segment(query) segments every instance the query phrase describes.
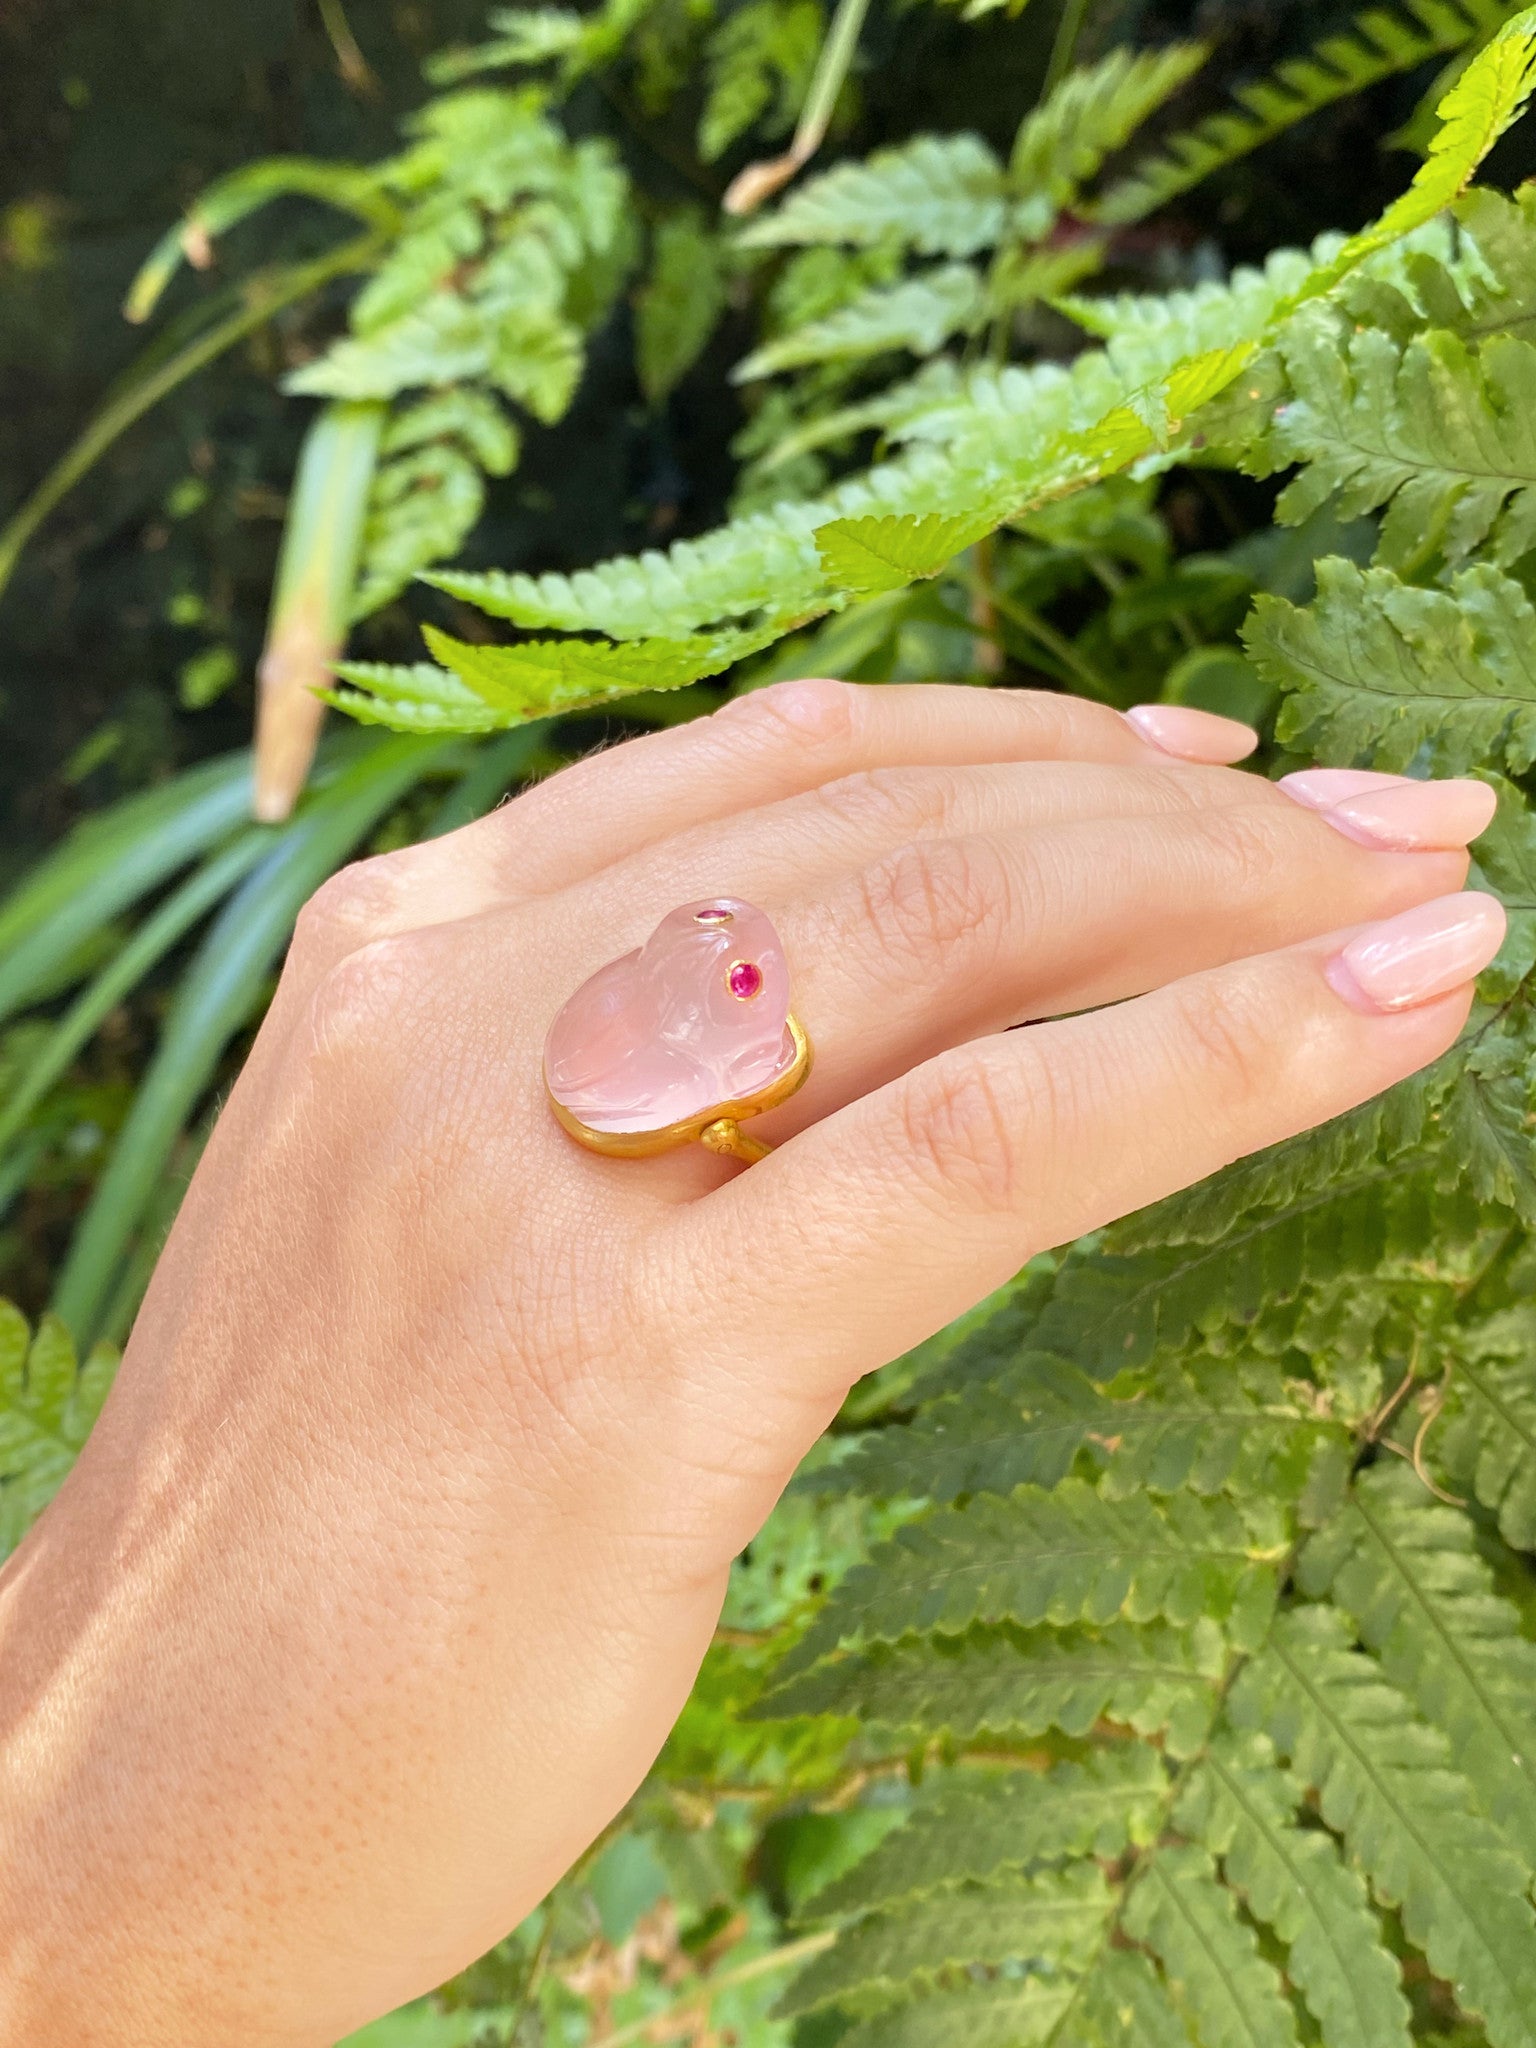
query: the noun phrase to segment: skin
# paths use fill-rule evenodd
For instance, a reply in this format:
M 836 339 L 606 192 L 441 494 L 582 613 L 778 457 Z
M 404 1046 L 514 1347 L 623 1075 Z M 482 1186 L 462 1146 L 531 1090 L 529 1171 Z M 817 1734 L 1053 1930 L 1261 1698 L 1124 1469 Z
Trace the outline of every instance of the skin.
M 854 1381 L 958 1315 L 1032 1256 L 1357 1103 L 1439 1056 L 1465 1020 L 1465 988 L 1387 1016 L 1353 1009 L 1324 978 L 1351 930 L 1460 888 L 1462 850 L 1372 851 L 1260 779 L 1158 752 L 1112 712 L 1053 696 L 795 683 L 584 762 L 453 838 L 360 864 L 328 883 L 303 915 L 277 996 L 183 1206 L 97 1431 L 59 1497 L 0 1579 L 0 2042 L 311 2048 L 421 1992 L 480 1954 L 533 1906 L 635 1790 L 687 1695 L 738 1554 Z M 781 1148 L 750 1170 L 695 1149 L 640 1163 L 593 1158 L 559 1131 L 541 1095 L 540 1044 L 564 996 L 677 904 L 717 892 L 761 904 L 782 934 L 818 1062 L 806 1090 L 755 1128 Z M 1243 748 L 1211 722 L 1207 752 Z

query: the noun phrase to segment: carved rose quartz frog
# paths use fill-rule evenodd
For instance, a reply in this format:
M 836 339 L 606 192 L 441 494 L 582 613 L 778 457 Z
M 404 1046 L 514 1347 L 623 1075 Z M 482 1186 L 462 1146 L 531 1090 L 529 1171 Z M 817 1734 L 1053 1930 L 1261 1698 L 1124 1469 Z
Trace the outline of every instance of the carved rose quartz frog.
M 683 906 L 667 915 L 644 945 L 601 968 L 565 1003 L 548 1031 L 544 1059 L 547 1090 L 564 1127 L 596 1151 L 648 1150 L 706 1135 L 706 1128 L 769 1108 L 798 1086 L 809 1066 L 809 1046 L 789 1012 L 789 973 L 781 943 L 767 914 L 738 898 L 717 897 Z M 714 1146 L 746 1156 L 735 1143 Z

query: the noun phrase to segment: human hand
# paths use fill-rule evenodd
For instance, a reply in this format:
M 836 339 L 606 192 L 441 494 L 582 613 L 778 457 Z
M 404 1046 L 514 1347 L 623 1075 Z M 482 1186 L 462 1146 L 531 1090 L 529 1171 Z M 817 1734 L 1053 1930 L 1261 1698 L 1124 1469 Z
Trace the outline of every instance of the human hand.
M 1313 775 L 1287 793 L 1225 767 L 1252 743 L 1229 722 L 1161 711 L 1146 723 L 1183 761 L 1099 706 L 1020 693 L 802 683 L 584 762 L 461 834 L 348 869 L 305 912 L 276 1000 L 190 1189 L 97 1431 L 60 1496 L 0 1581 L 0 2039 L 159 2047 L 323 2044 L 450 1974 L 516 1923 L 631 1795 L 683 1703 L 719 1610 L 728 1568 L 852 1383 L 998 1286 L 1029 1257 L 1354 1104 L 1442 1053 L 1504 928 L 1496 903 L 1455 892 L 1493 799 L 1481 785 Z M 761 904 L 782 934 L 818 1062 L 806 1089 L 760 1126 L 782 1149 L 747 1171 L 698 1149 L 637 1163 L 591 1157 L 560 1132 L 542 1095 L 540 1043 L 564 997 L 681 903 L 717 893 Z

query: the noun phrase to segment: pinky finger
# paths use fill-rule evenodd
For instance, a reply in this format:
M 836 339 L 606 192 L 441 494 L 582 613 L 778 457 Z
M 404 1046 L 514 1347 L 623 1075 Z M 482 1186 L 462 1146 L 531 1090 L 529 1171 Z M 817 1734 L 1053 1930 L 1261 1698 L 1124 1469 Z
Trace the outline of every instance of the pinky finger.
M 736 1384 L 790 1394 L 790 1410 L 821 1404 L 856 1377 L 920 1341 L 1011 1275 L 1030 1257 L 1191 1184 L 1234 1160 L 1337 1116 L 1432 1062 L 1452 1045 L 1468 1013 L 1471 981 L 1498 951 L 1506 921 L 1495 898 L 1470 893 L 1438 899 L 1378 925 L 1224 966 L 1090 1015 L 986 1038 L 948 1052 L 796 1136 L 777 1153 L 682 1213 L 700 1272 L 731 1272 L 729 1288 L 700 1288 L 698 1299 L 730 1317 L 705 1352 L 731 1357 Z M 792 1384 L 785 1385 L 784 1359 L 797 1361 Z M 760 1358 L 750 1332 L 765 1333 Z

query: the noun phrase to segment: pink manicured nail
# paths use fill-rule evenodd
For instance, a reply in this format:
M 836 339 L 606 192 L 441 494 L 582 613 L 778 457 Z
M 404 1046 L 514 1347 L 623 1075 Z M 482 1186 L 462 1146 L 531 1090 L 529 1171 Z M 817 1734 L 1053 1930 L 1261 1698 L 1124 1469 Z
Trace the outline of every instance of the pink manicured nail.
M 1235 720 L 1185 706 L 1153 704 L 1136 707 L 1122 714 L 1141 739 L 1160 750 L 1183 760 L 1227 766 L 1247 758 L 1259 744 L 1257 732 Z
M 1369 1014 L 1393 1013 L 1417 1007 L 1466 984 L 1490 964 L 1503 942 L 1507 920 L 1499 900 L 1479 892 L 1466 892 L 1434 900 L 1360 931 L 1326 966 L 1323 973 L 1334 991 L 1354 1009 Z
M 1320 815 L 1349 839 L 1371 848 L 1403 851 L 1464 848 L 1489 826 L 1497 807 L 1496 793 L 1486 784 L 1469 778 L 1434 782 L 1378 778 L 1363 787 L 1340 787 L 1343 777 L 1355 779 L 1353 771 L 1312 771 L 1283 779 L 1278 786 Z M 1337 777 L 1332 790 L 1320 786 L 1324 775 Z
M 1345 800 L 1384 789 L 1401 787 L 1410 780 L 1406 776 L 1361 770 L 1317 768 L 1292 773 L 1280 778 L 1275 786 L 1308 808 L 1325 812 Z

